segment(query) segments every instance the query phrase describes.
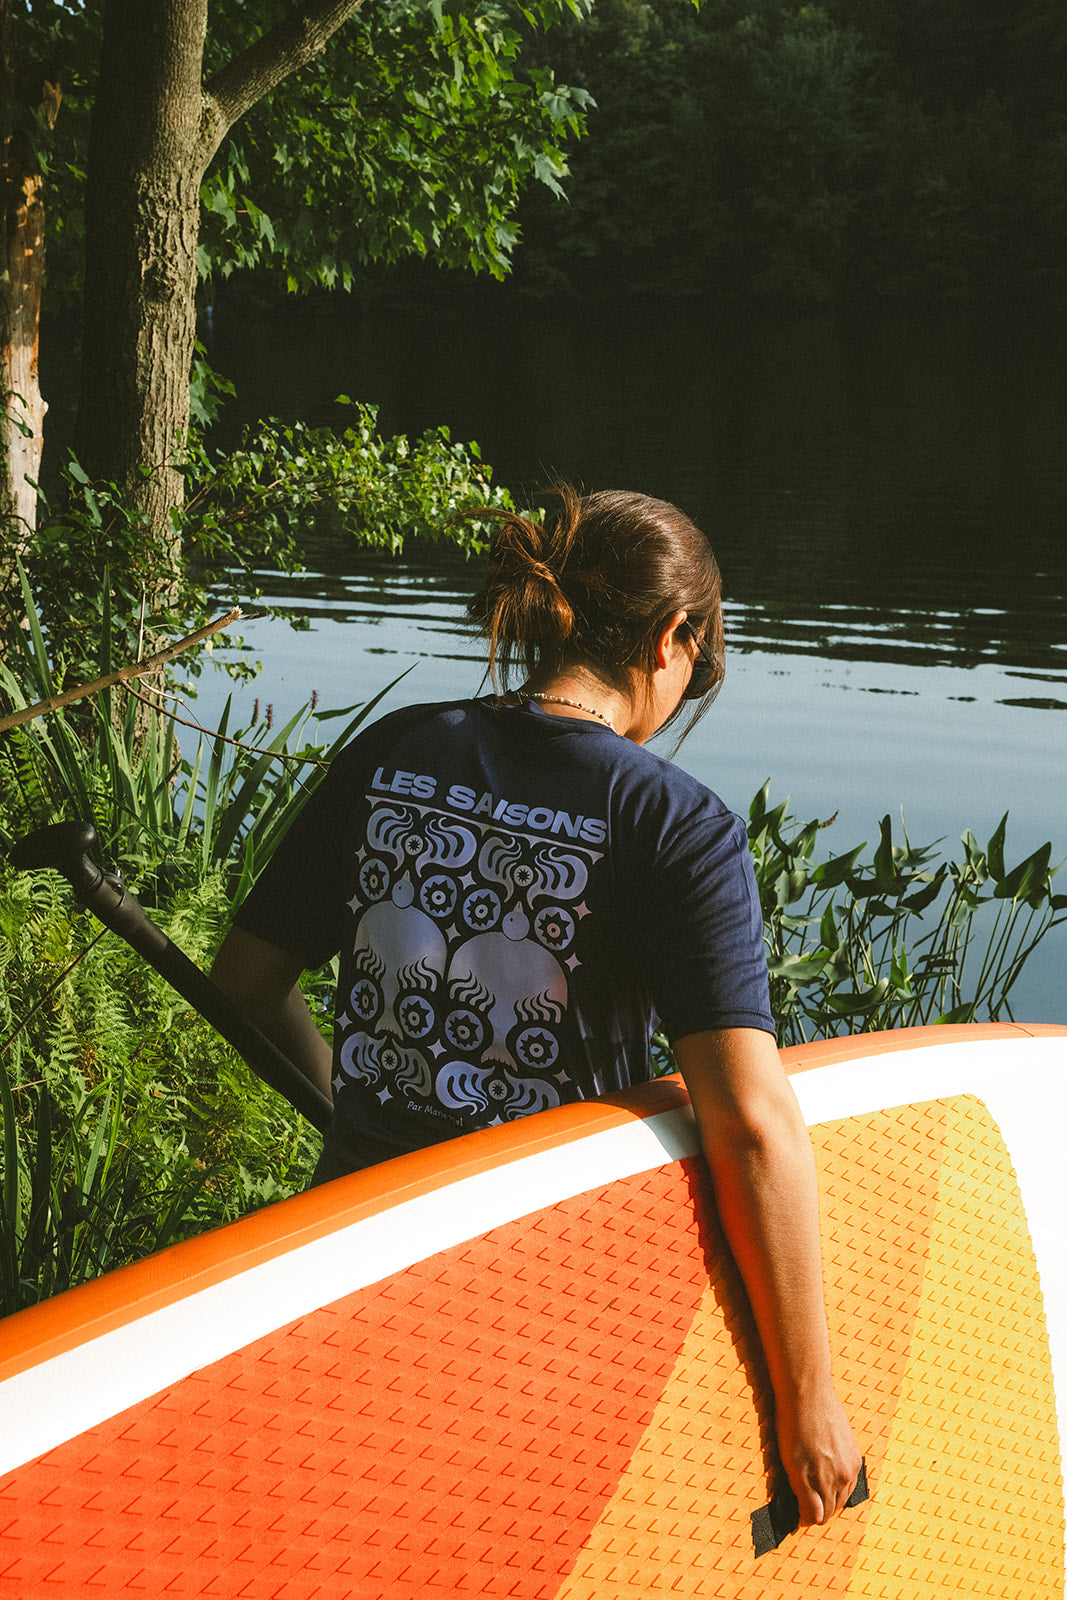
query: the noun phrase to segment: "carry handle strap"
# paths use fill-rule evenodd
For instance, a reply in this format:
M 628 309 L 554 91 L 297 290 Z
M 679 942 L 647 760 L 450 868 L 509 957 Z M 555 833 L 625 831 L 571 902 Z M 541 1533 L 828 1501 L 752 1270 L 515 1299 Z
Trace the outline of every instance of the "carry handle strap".
M 787 1481 L 783 1480 L 777 1487 L 769 1504 L 752 1513 L 751 1522 L 754 1553 L 756 1559 L 777 1548 L 788 1535 L 796 1531 L 799 1524 L 799 1508 L 797 1499 Z M 870 1499 L 866 1474 L 866 1462 L 864 1457 L 856 1484 L 846 1504 L 846 1508 L 853 1508 Z

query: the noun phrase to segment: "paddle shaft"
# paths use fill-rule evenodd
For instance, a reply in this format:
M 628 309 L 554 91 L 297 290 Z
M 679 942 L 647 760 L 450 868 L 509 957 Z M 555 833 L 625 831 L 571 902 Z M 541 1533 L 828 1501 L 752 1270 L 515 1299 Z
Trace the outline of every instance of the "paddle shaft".
M 89 860 L 86 851 L 96 838 L 90 824 L 67 823 L 41 829 L 19 841 L 12 852 L 12 862 L 18 869 L 53 867 L 67 877 L 79 901 L 154 967 L 233 1047 L 259 1077 L 282 1095 L 320 1131 L 325 1132 L 333 1115 L 329 1100 L 151 920 L 118 875 L 106 874 Z

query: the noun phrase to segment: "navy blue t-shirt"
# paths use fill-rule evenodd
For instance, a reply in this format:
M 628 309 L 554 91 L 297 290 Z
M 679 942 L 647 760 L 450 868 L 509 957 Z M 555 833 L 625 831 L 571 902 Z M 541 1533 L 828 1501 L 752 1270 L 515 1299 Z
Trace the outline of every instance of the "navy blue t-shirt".
M 671 1039 L 712 1028 L 751 1027 L 772 1031 L 760 909 L 743 824 L 713 793 L 677 767 L 601 725 L 548 714 L 535 704 L 512 705 L 489 699 L 408 708 L 382 719 L 345 748 L 236 915 L 239 926 L 317 966 L 340 950 L 334 1045 L 335 1114 L 319 1175 L 329 1177 L 478 1128 L 635 1085 L 653 1076 L 649 1037 L 658 1023 Z

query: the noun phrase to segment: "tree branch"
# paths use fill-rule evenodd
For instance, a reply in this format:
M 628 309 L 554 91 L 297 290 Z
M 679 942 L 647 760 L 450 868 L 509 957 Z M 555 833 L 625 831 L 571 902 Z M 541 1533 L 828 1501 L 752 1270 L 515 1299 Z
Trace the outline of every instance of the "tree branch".
M 205 640 L 241 617 L 243 613 L 239 606 L 194 633 L 170 645 L 147 659 L 130 664 L 93 681 L 29 706 L 0 718 L 1 733 L 115 685 L 126 685 L 133 679 L 151 673 L 186 649 Z
M 226 65 L 205 85 L 201 135 L 201 147 L 205 167 L 233 124 L 286 77 L 303 66 L 321 51 L 334 32 L 358 9 L 363 0 L 302 0 L 285 20 L 255 42 Z

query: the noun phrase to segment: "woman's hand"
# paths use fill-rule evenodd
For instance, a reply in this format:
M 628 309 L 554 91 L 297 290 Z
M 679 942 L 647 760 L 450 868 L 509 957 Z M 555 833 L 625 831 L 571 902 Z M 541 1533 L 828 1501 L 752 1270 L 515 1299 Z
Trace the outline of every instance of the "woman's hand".
M 752 1029 L 728 1029 L 692 1035 L 675 1041 L 674 1048 L 697 1119 L 724 1232 L 742 1276 L 754 1314 L 775 1395 L 779 1452 L 805 1526 L 825 1524 L 844 1506 L 857 1480 L 862 1460 L 847 1419 L 832 1387 L 829 1343 L 824 1305 L 815 1163 L 809 1136 L 771 1035 Z
M 816 1401 L 797 1408 L 796 1413 L 780 1408 L 775 1416 L 780 1457 L 798 1504 L 800 1525 L 824 1525 L 845 1507 L 860 1473 L 862 1458 L 843 1408 L 831 1388 Z

